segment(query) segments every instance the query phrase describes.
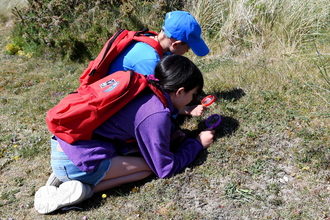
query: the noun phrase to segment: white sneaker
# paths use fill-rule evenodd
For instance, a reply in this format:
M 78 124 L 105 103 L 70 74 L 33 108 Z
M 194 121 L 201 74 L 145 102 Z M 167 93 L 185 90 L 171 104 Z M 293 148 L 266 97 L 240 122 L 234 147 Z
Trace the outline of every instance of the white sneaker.
M 81 183 L 81 182 L 74 180 L 73 181 L 63 182 L 59 187 L 51 186 L 43 186 L 36 192 L 35 197 L 34 206 L 37 211 L 42 214 L 46 214 L 54 211 L 63 207 L 72 205 L 77 204 L 89 198 L 93 195 L 92 190 L 90 185 Z
M 59 187 L 63 182 L 58 179 L 53 172 L 48 179 L 46 185 L 47 186 L 54 186 Z

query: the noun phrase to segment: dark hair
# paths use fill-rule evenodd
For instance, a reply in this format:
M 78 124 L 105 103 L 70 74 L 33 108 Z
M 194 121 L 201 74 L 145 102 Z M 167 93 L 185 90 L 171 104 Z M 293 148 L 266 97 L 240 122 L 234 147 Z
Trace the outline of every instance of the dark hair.
M 173 92 L 178 90 L 179 88 L 184 87 L 185 91 L 188 92 L 198 86 L 198 95 L 200 94 L 203 88 L 204 84 L 204 80 L 201 72 L 198 68 L 192 61 L 187 58 L 183 56 L 173 54 L 166 57 L 159 62 L 155 68 L 154 74 L 155 78 L 159 79 L 159 83 L 163 90 L 167 92 Z

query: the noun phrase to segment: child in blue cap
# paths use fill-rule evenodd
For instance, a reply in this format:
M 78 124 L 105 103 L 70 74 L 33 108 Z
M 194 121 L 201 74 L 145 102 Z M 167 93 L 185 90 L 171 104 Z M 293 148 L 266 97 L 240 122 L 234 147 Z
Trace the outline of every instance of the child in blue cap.
M 199 24 L 191 14 L 185 11 L 174 11 L 167 13 L 160 33 L 156 36 L 149 36 L 160 44 L 163 49 L 163 57 L 172 54 L 183 55 L 191 48 L 194 53 L 198 56 L 204 56 L 209 53 L 209 49 L 202 37 L 202 30 Z M 155 66 L 161 59 L 156 50 L 146 43 L 140 42 L 135 42 L 130 45 L 114 60 L 109 69 L 108 74 L 110 74 L 122 70 L 132 70 L 145 75 L 153 74 Z M 191 106 L 186 106 L 178 113 L 180 114 L 196 116 L 201 116 L 206 107 L 199 105 L 193 105 Z

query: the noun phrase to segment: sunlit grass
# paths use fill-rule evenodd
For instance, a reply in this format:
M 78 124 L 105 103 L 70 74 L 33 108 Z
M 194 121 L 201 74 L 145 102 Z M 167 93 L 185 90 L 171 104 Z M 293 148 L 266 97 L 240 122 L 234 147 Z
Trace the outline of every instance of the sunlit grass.
M 192 118 L 184 123 L 183 128 L 189 130 L 205 128 L 205 118 L 214 113 L 220 114 L 223 120 L 216 133 L 216 140 L 212 147 L 200 154 L 193 164 L 179 174 L 167 179 L 149 178 L 141 182 L 129 184 L 98 194 L 81 204 L 83 211 L 56 212 L 52 215 L 41 216 L 33 209 L 33 198 L 35 191 L 45 183 L 51 171 L 49 163 L 49 134 L 45 121 L 46 111 L 78 86 L 78 78 L 87 64 L 66 63 L 50 59 L 47 55 L 37 58 L 7 54 L 6 47 L 10 42 L 10 30 L 1 25 L 0 40 L 0 133 L 0 197 L 0 216 L 6 219 L 160 219 L 324 219 L 330 216 L 329 202 L 330 160 L 330 105 L 329 74 L 330 60 L 329 29 L 321 28 L 327 20 L 323 20 L 330 2 L 321 0 L 297 1 L 203 1 L 188 1 L 191 5 L 187 7 L 201 22 L 211 49 L 211 54 L 202 58 L 187 54 L 201 69 L 205 77 L 205 94 L 216 94 L 218 99 L 202 117 Z

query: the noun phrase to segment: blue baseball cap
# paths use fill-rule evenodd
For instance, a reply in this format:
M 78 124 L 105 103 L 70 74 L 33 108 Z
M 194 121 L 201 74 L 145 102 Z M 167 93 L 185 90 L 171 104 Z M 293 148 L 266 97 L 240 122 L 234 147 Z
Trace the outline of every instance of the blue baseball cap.
M 202 38 L 202 31 L 200 25 L 190 13 L 183 11 L 174 11 L 166 14 L 165 20 L 162 28 L 167 37 L 176 39 L 188 44 L 194 53 L 199 56 L 205 56 L 210 52 L 208 47 Z

